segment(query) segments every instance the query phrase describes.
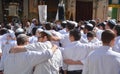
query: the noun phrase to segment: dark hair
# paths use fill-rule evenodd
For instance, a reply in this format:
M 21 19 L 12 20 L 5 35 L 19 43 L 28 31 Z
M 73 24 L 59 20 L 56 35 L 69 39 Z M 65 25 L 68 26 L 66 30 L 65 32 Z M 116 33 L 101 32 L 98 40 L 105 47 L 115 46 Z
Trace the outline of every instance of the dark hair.
M 102 35 L 101 39 L 103 43 L 111 43 L 109 42 L 115 38 L 115 33 L 111 30 L 105 30 L 102 34 Z
M 109 29 L 113 29 L 116 24 L 116 22 L 112 20 L 109 20 L 107 23 L 107 25 L 111 28 Z
M 99 23 L 97 26 L 99 27 L 100 25 L 103 29 L 104 31 L 105 29 L 105 24 L 106 26 L 105 22 L 101 22 L 103 23 Z
M 75 24 L 68 22 L 67 21 L 66 27 L 69 31 L 75 28 Z
M 81 34 L 79 30 L 75 29 L 71 30 L 70 29 L 70 34 L 69 35 L 74 37 L 75 41 L 76 41 L 80 40 L 81 36 Z
M 94 31 L 90 31 L 87 33 L 87 37 L 95 37 L 96 35 Z
M 9 32 L 6 28 L 2 28 L 1 30 L 0 28 L 0 35 L 3 35 Z
M 48 36 L 47 37 L 48 41 L 52 40 L 51 39 L 51 35 L 46 32 L 47 31 L 43 31 L 40 33 L 40 37 Z M 39 38 L 39 37 L 38 36 L 38 38 Z
M 118 31 L 117 32 L 117 36 L 120 36 L 120 25 L 116 25 L 114 28 L 114 30 Z
M 36 29 L 37 31 L 38 27 L 34 27 L 32 30 L 32 35 L 35 35 L 36 33 Z
M 61 25 L 64 29 L 65 28 L 67 23 L 63 23 L 62 21 Z
M 46 31 L 47 30 L 51 30 L 52 28 L 52 27 L 51 23 L 46 23 L 45 26 Z
M 96 21 L 94 20 L 90 20 L 89 23 L 91 23 L 93 26 L 94 28 L 96 25 Z
M 93 25 L 91 23 L 87 23 L 86 25 L 85 23 L 85 29 L 89 30 L 87 31 L 92 31 L 93 29 Z M 88 25 L 91 24 L 91 26 Z
M 11 25 L 9 24 L 7 24 L 6 27 L 7 29 L 11 29 Z

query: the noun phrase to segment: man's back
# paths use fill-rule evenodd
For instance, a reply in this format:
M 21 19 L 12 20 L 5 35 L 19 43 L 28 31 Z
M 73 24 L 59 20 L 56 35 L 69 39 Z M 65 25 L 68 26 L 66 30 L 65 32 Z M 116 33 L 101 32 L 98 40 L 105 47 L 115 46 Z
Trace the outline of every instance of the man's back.
M 45 61 L 46 60 L 52 57 L 51 52 L 50 54 L 48 50 L 46 53 L 46 51 L 42 53 L 38 52 L 30 51 L 26 52 L 18 53 L 11 53 L 7 55 L 4 61 L 4 74 L 32 74 L 32 71 L 34 70 L 32 70 L 34 66 Z
M 112 50 L 109 46 L 101 46 L 101 47 L 92 52 L 88 57 L 86 62 L 85 65 L 83 72 L 83 74 L 120 74 L 120 54 L 113 51 Z

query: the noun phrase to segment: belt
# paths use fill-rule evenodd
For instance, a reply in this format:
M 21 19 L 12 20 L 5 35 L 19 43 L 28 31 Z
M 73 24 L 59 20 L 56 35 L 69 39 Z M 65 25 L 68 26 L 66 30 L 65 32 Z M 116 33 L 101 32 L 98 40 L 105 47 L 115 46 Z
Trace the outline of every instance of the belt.
M 82 72 L 82 70 L 74 70 L 72 71 L 67 71 L 70 72 Z

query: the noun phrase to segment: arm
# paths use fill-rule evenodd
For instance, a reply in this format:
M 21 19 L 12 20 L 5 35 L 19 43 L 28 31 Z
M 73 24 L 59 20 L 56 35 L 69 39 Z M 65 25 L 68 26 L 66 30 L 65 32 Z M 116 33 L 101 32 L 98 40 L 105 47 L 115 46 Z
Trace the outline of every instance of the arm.
M 55 45 L 54 44 L 52 48 L 41 52 L 31 51 L 29 51 L 33 54 L 29 54 L 32 56 L 29 56 L 29 57 L 31 61 L 29 62 L 34 66 L 38 64 L 42 63 L 53 57 L 54 52 L 57 50 L 57 46 Z M 31 59 L 32 59 L 33 60 L 31 60 Z
M 39 43 L 34 43 L 32 44 L 27 45 L 23 46 L 25 45 L 20 46 L 16 46 L 12 48 L 11 47 L 10 54 L 11 52 L 15 53 L 22 52 L 26 52 L 27 50 L 34 51 L 38 51 L 36 50 L 41 49 L 41 46 L 45 44 Z
M 12 48 L 11 48 L 9 52 L 12 53 L 17 53 L 22 52 L 26 52 L 28 50 L 23 46 L 17 46 Z M 53 45 L 51 49 L 54 53 L 57 47 L 56 45 Z

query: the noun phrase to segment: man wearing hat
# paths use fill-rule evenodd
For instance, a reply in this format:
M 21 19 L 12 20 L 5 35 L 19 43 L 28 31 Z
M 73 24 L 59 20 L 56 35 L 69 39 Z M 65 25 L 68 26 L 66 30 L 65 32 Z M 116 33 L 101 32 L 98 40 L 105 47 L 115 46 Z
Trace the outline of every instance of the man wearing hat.
M 114 20 L 108 20 L 106 25 L 105 28 L 108 29 L 113 29 L 116 24 L 116 21 Z

